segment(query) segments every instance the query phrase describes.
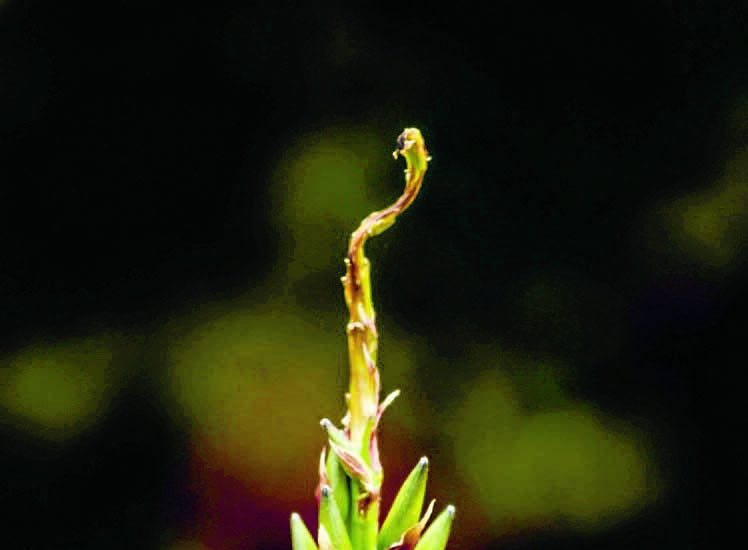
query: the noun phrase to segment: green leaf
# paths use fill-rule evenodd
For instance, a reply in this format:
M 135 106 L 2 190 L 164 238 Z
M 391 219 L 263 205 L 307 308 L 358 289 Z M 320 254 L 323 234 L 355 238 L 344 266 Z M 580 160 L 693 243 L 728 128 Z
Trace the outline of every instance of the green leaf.
M 334 452 L 328 452 L 326 460 L 326 469 L 328 480 L 341 516 L 345 522 L 348 515 L 350 504 L 350 491 L 348 478 L 337 456 Z
M 411 472 L 402 485 L 382 526 L 378 539 L 377 546 L 378 550 L 385 550 L 402 538 L 406 530 L 418 523 L 424 499 L 428 472 L 428 459 L 424 456 Z
M 292 542 L 292 546 L 293 550 L 317 550 L 317 546 L 312 536 L 301 518 L 297 513 L 293 513 L 290 518 Z
M 455 512 L 454 506 L 449 505 L 433 522 L 426 531 L 417 544 L 414 550 L 445 550 L 450 531 L 452 522 Z
M 330 542 L 335 550 L 352 550 L 350 539 L 345 524 L 338 508 L 330 487 L 326 485 L 321 488 L 320 499 L 319 519 L 320 539 L 328 538 Z

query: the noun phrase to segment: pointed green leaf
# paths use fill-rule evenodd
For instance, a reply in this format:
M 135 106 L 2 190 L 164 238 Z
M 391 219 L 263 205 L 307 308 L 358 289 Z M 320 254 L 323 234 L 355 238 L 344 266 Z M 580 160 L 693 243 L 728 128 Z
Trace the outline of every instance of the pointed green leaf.
M 335 550 L 352 550 L 350 539 L 346 527 L 329 486 L 326 485 L 321 488 L 319 515 L 320 531 L 324 530 L 332 545 Z
M 326 463 L 326 471 L 329 484 L 331 486 L 333 494 L 341 516 L 345 522 L 346 518 L 347 520 L 350 507 L 350 495 L 349 480 L 337 456 L 333 451 L 327 454 Z
M 297 513 L 293 513 L 290 518 L 292 542 L 292 546 L 293 550 L 317 550 L 317 546 L 312 536 L 301 518 Z
M 418 523 L 423 504 L 428 474 L 428 459 L 424 456 L 411 472 L 402 485 L 382 526 L 377 543 L 378 550 L 385 550 L 402 538 L 406 530 Z
M 450 531 L 452 522 L 455 512 L 454 506 L 449 505 L 434 521 L 428 528 L 417 544 L 414 550 L 445 550 Z

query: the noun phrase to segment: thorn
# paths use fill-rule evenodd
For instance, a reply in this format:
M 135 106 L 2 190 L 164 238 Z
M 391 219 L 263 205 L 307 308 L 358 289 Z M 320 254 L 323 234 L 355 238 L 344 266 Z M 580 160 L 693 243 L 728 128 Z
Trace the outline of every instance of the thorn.
M 450 505 L 447 506 L 446 510 L 447 514 L 451 517 L 454 517 L 456 510 L 454 506 L 450 504 Z
M 421 470 L 423 470 L 427 468 L 429 464 L 429 459 L 425 456 L 423 456 L 419 461 L 418 465 Z

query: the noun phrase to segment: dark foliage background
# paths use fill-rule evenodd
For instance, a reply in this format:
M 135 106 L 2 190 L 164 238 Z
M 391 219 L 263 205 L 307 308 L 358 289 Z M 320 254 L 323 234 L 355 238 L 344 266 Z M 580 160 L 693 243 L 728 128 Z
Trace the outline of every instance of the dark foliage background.
M 8 356 L 30 341 L 61 341 L 105 327 L 128 335 L 116 358 L 127 376 L 96 427 L 62 445 L 37 439 L 10 413 L 0 416 L 4 547 L 11 548 L 164 548 L 196 527 L 201 496 L 192 489 L 191 435 L 173 422 L 151 385 L 162 359 L 151 333 L 191 305 L 237 295 L 265 279 L 282 257 L 273 215 L 273 175 L 285 149 L 310 128 L 361 122 L 392 141 L 404 125 L 421 127 L 434 157 L 424 195 L 385 243 L 372 245 L 380 306 L 408 333 L 418 334 L 444 362 L 420 368 L 428 401 L 438 404 L 462 378 L 461 357 L 482 335 L 496 335 L 515 350 L 560 359 L 568 368 L 569 392 L 611 415 L 627 419 L 648 432 L 667 491 L 642 513 L 590 533 L 533 527 L 507 536 L 494 529 L 475 539 L 492 548 L 712 548 L 740 517 L 723 492 L 740 481 L 729 472 L 743 462 L 735 449 L 744 430 L 732 431 L 737 375 L 746 361 L 737 346 L 745 328 L 746 181 L 737 176 L 737 194 L 714 207 L 732 236 L 712 240 L 728 259 L 714 262 L 696 255 L 655 220 L 671 200 L 708 189 L 746 146 L 746 12 L 742 2 L 524 3 L 495 3 L 489 12 L 451 4 L 370 5 L 224 2 L 191 7 L 164 2 L 64 2 L 17 0 L 0 4 L 0 349 Z M 303 278 L 292 293 L 295 303 L 308 311 L 343 309 L 337 286 L 326 278 Z M 203 540 L 206 547 L 253 548 L 258 536 L 250 532 L 224 545 Z M 287 546 L 282 522 L 262 544 L 264 548 Z M 535 307 L 518 299 L 539 291 Z

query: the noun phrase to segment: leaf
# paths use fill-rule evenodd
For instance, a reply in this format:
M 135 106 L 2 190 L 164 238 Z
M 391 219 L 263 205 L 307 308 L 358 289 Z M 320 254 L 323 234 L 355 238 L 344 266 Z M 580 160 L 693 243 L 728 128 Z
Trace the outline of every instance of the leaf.
M 387 395 L 385 399 L 381 403 L 378 408 L 377 417 L 377 426 L 382 416 L 384 412 L 400 394 L 400 390 L 398 389 Z
M 350 539 L 344 522 L 333 496 L 331 488 L 325 485 L 321 489 L 320 499 L 319 520 L 320 540 L 327 536 L 329 540 L 335 550 L 352 550 Z
M 290 518 L 292 542 L 292 546 L 293 550 L 317 550 L 317 547 L 312 536 L 301 518 L 297 513 L 293 513 Z
M 333 545 L 327 532 L 324 526 L 320 525 L 319 528 L 318 536 L 319 550 L 336 550 Z
M 377 543 L 378 550 L 385 550 L 402 538 L 406 530 L 418 523 L 423 504 L 428 473 L 428 459 L 424 456 L 411 472 L 402 485 L 381 528 Z
M 433 522 L 426 531 L 415 547 L 415 550 L 444 550 L 447 543 L 455 510 L 454 506 L 449 505 Z
M 348 516 L 350 505 L 350 491 L 348 479 L 342 466 L 339 460 L 334 452 L 330 452 L 327 457 L 325 466 L 328 482 L 331 488 L 341 516 L 345 520 Z

